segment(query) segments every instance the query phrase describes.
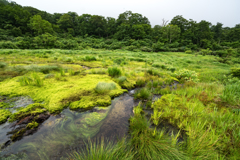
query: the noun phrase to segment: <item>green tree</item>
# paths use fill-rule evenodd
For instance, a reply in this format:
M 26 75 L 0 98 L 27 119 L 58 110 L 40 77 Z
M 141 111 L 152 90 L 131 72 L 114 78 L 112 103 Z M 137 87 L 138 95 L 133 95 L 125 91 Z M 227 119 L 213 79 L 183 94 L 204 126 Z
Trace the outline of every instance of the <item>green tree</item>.
M 44 21 L 40 15 L 36 15 L 34 16 L 30 19 L 30 21 L 29 25 L 31 29 L 35 31 L 37 35 L 45 34 L 46 33 L 51 33 L 49 34 L 53 33 L 53 29 L 51 23 L 45 20 Z
M 188 20 L 182 17 L 182 15 L 178 15 L 176 16 L 171 20 L 170 24 L 175 25 L 176 25 L 180 28 L 181 32 L 181 37 L 185 32 L 186 31 L 187 31 L 189 24 Z
M 63 14 L 60 18 L 57 23 L 59 25 L 60 29 L 61 29 L 65 32 L 68 32 L 68 28 L 73 28 L 73 21 L 72 17 L 68 14 Z
M 161 28 L 162 30 L 162 36 L 168 43 L 172 43 L 172 41 L 177 40 L 180 36 L 180 32 L 181 32 L 180 28 L 176 25 L 170 25 L 172 24 L 165 26 Z

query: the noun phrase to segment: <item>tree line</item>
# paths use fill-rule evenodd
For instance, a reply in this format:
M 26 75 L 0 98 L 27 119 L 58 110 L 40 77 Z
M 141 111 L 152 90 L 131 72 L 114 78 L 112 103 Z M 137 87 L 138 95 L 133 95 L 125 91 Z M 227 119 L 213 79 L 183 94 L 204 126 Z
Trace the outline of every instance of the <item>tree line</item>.
M 52 14 L 27 6 L 28 7 L 22 6 L 14 2 L 10 2 L 6 0 L 0 0 L 0 39 L 1 43 L 0 48 L 11 48 L 9 42 L 15 42 L 12 48 L 16 47 L 21 48 L 47 48 L 45 47 L 60 48 L 65 44 L 70 43 L 65 41 L 72 40 L 79 44 L 84 42 L 88 47 L 91 41 L 90 47 L 101 48 L 118 48 L 123 46 L 127 46 L 133 50 L 144 46 L 146 50 L 160 51 L 175 49 L 171 51 L 179 51 L 179 47 L 195 50 L 202 48 L 214 50 L 220 50 L 229 47 L 236 48 L 240 47 L 240 24 L 238 24 L 234 27 L 223 27 L 223 23 L 218 23 L 214 25 L 207 21 L 203 20 L 198 23 L 192 19 L 188 20 L 180 15 L 175 16 L 171 21 L 167 21 L 163 20 L 161 24 L 151 27 L 148 18 L 138 13 L 132 13 L 130 10 L 120 14 L 117 19 L 110 17 L 105 17 L 97 15 L 84 14 L 80 15 L 74 12 L 62 13 L 56 13 Z M 33 42 L 36 44 L 23 44 L 26 43 L 31 43 Z

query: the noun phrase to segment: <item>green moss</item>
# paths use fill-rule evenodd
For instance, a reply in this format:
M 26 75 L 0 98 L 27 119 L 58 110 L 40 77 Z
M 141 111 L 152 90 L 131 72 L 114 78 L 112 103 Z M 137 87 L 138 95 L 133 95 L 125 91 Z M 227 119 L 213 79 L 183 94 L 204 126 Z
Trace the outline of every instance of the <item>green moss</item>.
M 0 108 L 6 109 L 7 108 L 12 108 L 12 106 L 8 103 L 0 102 Z
M 7 121 L 8 117 L 11 116 L 11 112 L 9 110 L 1 109 L 0 110 L 0 124 L 1 124 Z
M 37 122 L 33 121 L 34 122 L 28 123 L 27 128 L 30 129 L 37 128 L 39 124 Z
M 125 92 L 120 86 L 116 84 L 117 88 L 107 93 L 102 97 L 98 95 L 94 92 L 94 89 L 99 82 L 113 82 L 109 76 L 105 75 L 93 75 L 79 76 L 75 76 L 65 77 L 68 81 L 58 81 L 54 79 L 45 79 L 44 82 L 45 85 L 43 87 L 29 86 L 21 86 L 17 81 L 18 77 L 11 79 L 11 80 L 0 83 L 0 95 L 17 96 L 25 95 L 29 95 L 35 102 L 45 102 L 45 106 L 49 112 L 53 113 L 61 111 L 65 107 L 75 101 L 79 101 L 72 104 L 70 108 L 76 108 L 77 105 L 81 108 L 88 108 L 100 103 L 101 105 L 106 99 L 106 104 L 110 104 L 110 98 L 121 94 Z M 70 100 L 66 103 L 62 102 L 70 97 L 74 97 L 77 99 Z M 83 94 L 86 90 L 90 91 L 87 96 Z M 42 75 L 43 78 L 46 75 Z
M 29 105 L 25 108 L 20 109 L 19 111 L 15 113 L 10 116 L 9 122 L 12 122 L 16 120 L 19 120 L 30 115 L 37 115 L 46 111 L 46 108 L 43 107 L 46 107 L 42 104 L 38 103 L 33 103 L 35 104 L 31 104 Z

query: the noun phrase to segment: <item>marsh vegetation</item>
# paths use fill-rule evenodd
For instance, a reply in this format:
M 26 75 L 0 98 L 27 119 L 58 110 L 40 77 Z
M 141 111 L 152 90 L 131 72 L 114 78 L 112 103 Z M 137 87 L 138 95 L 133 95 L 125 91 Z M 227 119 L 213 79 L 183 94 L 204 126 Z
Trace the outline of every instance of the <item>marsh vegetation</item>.
M 21 159 L 21 157 L 32 159 L 57 159 L 61 158 L 72 159 L 211 159 L 235 159 L 239 157 L 240 132 L 239 99 L 240 101 L 239 86 L 240 82 L 238 78 L 240 69 L 238 64 L 232 64 L 220 63 L 214 55 L 199 55 L 177 52 L 132 52 L 124 50 L 76 50 L 66 54 L 67 50 L 54 50 L 0 50 L 0 57 L 1 64 L 0 73 L 0 119 L 1 147 L 0 156 L 4 159 Z M 53 151 L 49 145 L 57 149 Z M 138 57 L 144 60 L 138 62 Z M 46 149 L 40 149 L 41 144 Z M 62 154 L 57 154 L 61 150 Z

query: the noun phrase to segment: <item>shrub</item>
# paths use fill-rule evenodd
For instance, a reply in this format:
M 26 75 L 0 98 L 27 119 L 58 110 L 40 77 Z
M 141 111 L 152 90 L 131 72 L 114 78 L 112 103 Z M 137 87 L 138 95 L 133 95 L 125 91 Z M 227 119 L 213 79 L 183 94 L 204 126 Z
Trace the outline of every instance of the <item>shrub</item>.
M 99 82 L 95 88 L 95 92 L 99 94 L 101 94 L 109 92 L 111 90 L 113 90 L 117 88 L 116 84 L 112 82 L 113 83 Z
M 192 51 L 190 50 L 185 51 L 186 54 L 192 54 Z
M 115 67 L 111 67 L 109 68 L 108 69 L 108 74 L 112 77 L 117 77 L 121 75 L 121 70 L 119 68 Z
M 145 47 L 141 47 L 140 50 L 144 52 L 152 52 L 153 51 L 152 48 L 151 48 L 144 46 Z

